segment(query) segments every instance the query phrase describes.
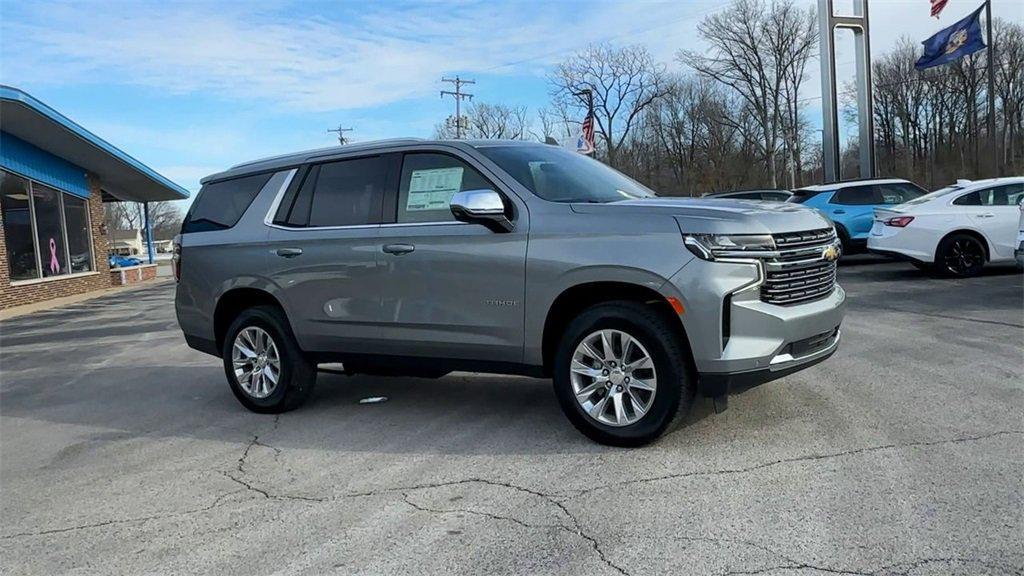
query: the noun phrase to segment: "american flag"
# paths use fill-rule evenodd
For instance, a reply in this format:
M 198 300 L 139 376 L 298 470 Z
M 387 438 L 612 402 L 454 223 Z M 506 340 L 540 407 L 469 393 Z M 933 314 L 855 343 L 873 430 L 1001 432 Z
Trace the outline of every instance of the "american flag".
M 948 2 L 948 0 L 931 0 L 931 10 L 930 15 L 937 18 Z
M 592 153 L 595 148 L 593 115 L 588 114 L 582 125 L 582 135 L 585 145 L 586 153 Z

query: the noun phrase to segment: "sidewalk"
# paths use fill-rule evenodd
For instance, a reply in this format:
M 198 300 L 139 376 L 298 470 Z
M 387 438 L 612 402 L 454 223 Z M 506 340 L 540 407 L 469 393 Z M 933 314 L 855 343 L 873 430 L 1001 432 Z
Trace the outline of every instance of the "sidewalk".
M 138 289 L 151 287 L 173 281 L 173 278 L 159 276 L 154 280 L 126 286 L 108 288 L 44 301 L 26 305 L 13 307 L 5 310 L 0 310 L 0 321 L 5 320 L 41 311 L 55 309 L 113 294 L 132 292 Z

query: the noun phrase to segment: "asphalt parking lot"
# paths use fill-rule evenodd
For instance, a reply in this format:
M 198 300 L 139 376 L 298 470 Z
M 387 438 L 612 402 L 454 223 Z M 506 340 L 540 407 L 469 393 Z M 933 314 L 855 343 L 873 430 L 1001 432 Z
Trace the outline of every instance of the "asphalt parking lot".
M 549 381 L 456 373 L 440 380 L 322 375 L 309 405 L 276 418 L 246 412 L 231 395 L 218 360 L 187 349 L 173 317 L 173 282 L 0 322 L 0 572 L 7 574 L 555 574 L 1022 574 L 1024 561 L 1024 279 L 1011 268 L 993 269 L 975 280 L 934 280 L 907 265 L 861 256 L 843 264 L 839 275 L 850 302 L 841 350 L 824 364 L 732 398 L 728 412 L 714 415 L 709 401 L 700 402 L 685 428 L 646 448 L 629 450 L 597 446 L 576 432 L 558 410 Z M 358 404 L 368 396 L 387 396 L 383 404 Z

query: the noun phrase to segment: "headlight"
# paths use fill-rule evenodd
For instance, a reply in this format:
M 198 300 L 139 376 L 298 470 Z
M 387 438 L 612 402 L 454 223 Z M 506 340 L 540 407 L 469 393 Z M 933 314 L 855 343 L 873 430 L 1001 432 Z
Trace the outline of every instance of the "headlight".
M 738 258 L 764 256 L 764 252 L 772 252 L 776 249 L 772 235 L 708 235 L 698 234 L 684 236 L 684 244 L 694 255 L 705 260 L 714 260 L 724 258 Z

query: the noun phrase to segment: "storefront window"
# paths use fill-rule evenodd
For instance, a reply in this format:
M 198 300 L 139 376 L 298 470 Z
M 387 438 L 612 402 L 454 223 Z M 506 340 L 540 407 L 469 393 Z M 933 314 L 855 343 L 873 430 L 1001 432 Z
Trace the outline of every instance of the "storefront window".
M 0 170 L 0 209 L 2 209 L 2 224 L 5 240 L 10 277 L 12 281 L 38 278 L 38 271 L 29 200 L 30 189 L 28 180 Z
M 93 269 L 87 205 L 86 200 L 65 194 L 63 198 L 71 273 L 89 272 Z
M 36 236 L 40 253 L 40 261 L 43 277 L 49 277 L 68 273 L 66 246 L 63 232 L 62 219 L 61 193 L 56 190 L 33 182 L 32 189 L 33 204 L 36 226 Z
M 11 281 L 29 280 L 70 274 L 90 272 L 94 270 L 88 203 L 86 200 L 4 171 L 0 169 L 0 205 Z

